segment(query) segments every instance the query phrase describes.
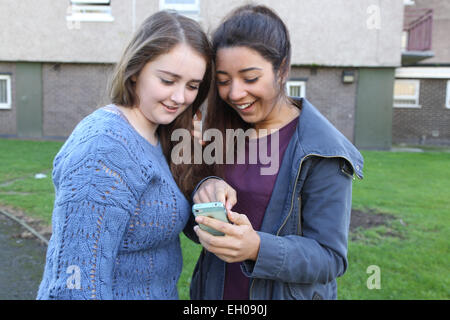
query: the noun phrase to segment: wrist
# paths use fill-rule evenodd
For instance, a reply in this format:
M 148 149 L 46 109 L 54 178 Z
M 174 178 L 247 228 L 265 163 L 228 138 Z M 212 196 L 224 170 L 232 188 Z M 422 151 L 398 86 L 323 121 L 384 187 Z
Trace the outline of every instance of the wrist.
M 261 240 L 259 234 L 255 232 L 255 240 L 254 251 L 253 249 L 252 254 L 249 259 L 249 260 L 256 261 L 258 257 L 259 253 L 260 245 Z
M 215 176 L 210 176 L 203 178 L 196 186 L 194 190 L 191 195 L 191 197 L 192 201 L 196 193 L 200 187 L 203 183 L 210 179 L 214 179 L 223 180 L 222 178 Z

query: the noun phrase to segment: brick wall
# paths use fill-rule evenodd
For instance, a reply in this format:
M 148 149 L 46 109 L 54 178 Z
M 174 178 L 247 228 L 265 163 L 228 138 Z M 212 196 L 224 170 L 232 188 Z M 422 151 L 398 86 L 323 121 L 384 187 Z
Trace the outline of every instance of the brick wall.
M 43 133 L 44 137 L 67 137 L 81 120 L 96 109 L 107 103 L 107 94 L 106 90 L 108 79 L 112 71 L 113 66 L 109 64 L 49 64 L 45 63 L 43 66 Z
M 393 108 L 393 143 L 441 145 L 450 145 L 450 110 L 445 107 L 446 88 L 447 80 L 435 79 L 421 79 L 420 84 L 419 103 L 422 108 Z
M 340 68 L 315 68 L 293 67 L 290 74 L 290 80 L 306 80 L 306 89 L 305 93 L 306 97 L 329 121 L 351 141 L 354 142 L 354 126 L 356 103 L 357 81 L 357 71 L 355 68 L 355 82 L 350 84 L 344 84 L 342 81 L 342 73 L 344 69 Z
M 43 132 L 44 138 L 64 138 L 70 135 L 76 125 L 87 115 L 108 102 L 106 88 L 108 79 L 112 71 L 113 66 L 109 64 L 60 64 L 44 63 L 42 72 L 43 82 Z M 326 118 L 351 141 L 354 141 L 354 127 L 357 79 L 351 84 L 342 84 L 342 68 L 321 68 L 293 67 L 290 76 L 291 80 L 300 79 L 306 81 L 306 98 L 313 103 Z M 14 63 L 0 63 L 0 72 L 13 72 L 13 109 L 8 111 L 0 110 L 0 134 L 9 135 L 16 135 L 16 120 L 14 99 L 15 95 L 14 87 Z

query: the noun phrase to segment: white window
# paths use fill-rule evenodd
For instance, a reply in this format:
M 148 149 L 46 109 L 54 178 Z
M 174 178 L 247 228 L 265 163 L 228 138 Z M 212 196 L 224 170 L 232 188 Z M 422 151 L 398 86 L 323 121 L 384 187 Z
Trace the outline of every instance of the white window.
M 110 0 L 71 0 L 70 5 L 67 12 L 69 14 L 66 18 L 67 21 L 79 21 L 102 22 L 107 22 L 114 21 L 111 10 Z
M 160 0 L 160 10 L 175 10 L 181 14 L 196 20 L 199 20 L 200 14 L 200 0 Z
M 301 98 L 305 97 L 305 93 L 306 83 L 305 81 L 288 81 L 287 84 L 286 88 L 288 96 L 293 97 L 301 97 Z
M 8 75 L 0 75 L 0 109 L 11 109 L 11 77 Z
M 448 80 L 447 83 L 446 98 L 446 108 L 450 109 L 450 80 Z
M 401 108 L 421 108 L 419 102 L 420 80 L 405 80 L 395 80 L 394 89 L 394 107 Z

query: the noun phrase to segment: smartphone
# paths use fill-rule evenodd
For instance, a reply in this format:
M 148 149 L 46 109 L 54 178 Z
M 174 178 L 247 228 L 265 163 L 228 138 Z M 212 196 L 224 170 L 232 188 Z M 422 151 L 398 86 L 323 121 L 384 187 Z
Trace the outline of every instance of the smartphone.
M 194 216 L 204 216 L 209 217 L 220 220 L 224 222 L 231 223 L 228 219 L 226 210 L 222 202 L 210 202 L 208 203 L 194 204 L 192 208 L 192 213 L 193 211 Z M 212 228 L 206 226 L 199 223 L 200 228 L 216 236 L 224 236 L 225 234 Z

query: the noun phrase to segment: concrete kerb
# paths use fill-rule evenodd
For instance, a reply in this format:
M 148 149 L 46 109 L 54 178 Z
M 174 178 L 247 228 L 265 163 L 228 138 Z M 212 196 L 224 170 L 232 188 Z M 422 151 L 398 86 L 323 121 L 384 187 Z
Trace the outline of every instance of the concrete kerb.
M 0 209 L 0 214 L 1 214 L 9 218 L 18 223 L 26 229 L 35 236 L 46 245 L 48 246 L 48 240 L 42 235 L 32 227 L 29 225 L 23 220 L 9 213 L 2 209 Z

